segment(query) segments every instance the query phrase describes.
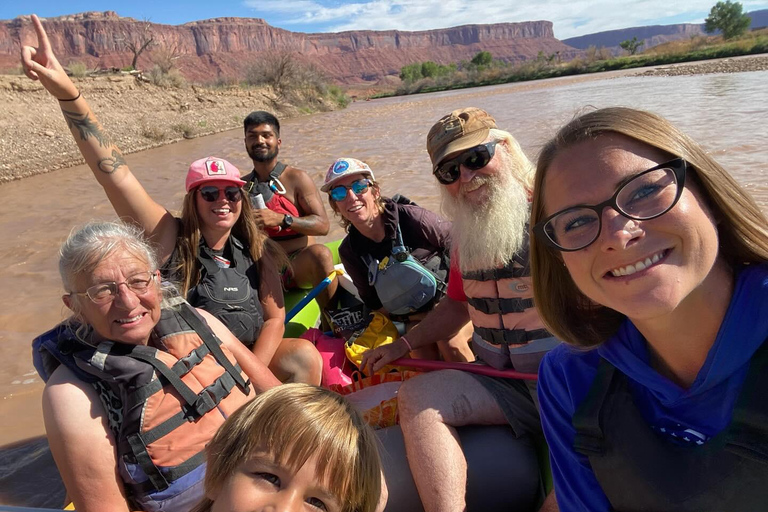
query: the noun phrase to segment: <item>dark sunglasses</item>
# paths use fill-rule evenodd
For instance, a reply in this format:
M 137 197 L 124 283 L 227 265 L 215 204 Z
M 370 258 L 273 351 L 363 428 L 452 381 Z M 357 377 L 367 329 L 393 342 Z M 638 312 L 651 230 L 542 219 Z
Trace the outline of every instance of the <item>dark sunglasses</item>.
M 367 191 L 370 185 L 370 181 L 367 179 L 360 179 L 350 184 L 349 186 L 341 185 L 331 188 L 329 192 L 330 196 L 334 201 L 338 202 L 342 201 L 346 198 L 348 189 L 352 191 L 355 195 L 360 195 Z
M 201 197 L 208 202 L 214 202 L 219 199 L 221 189 L 214 186 L 204 186 L 199 189 Z M 242 197 L 240 188 L 235 186 L 229 186 L 222 189 L 227 200 L 231 202 L 236 202 L 240 201 Z
M 442 185 L 449 185 L 455 182 L 459 179 L 461 173 L 460 166 L 463 165 L 469 169 L 475 171 L 485 167 L 490 162 L 494 155 L 496 146 L 498 141 L 493 141 L 476 146 L 463 152 L 455 158 L 441 162 L 433 172 L 433 174 Z

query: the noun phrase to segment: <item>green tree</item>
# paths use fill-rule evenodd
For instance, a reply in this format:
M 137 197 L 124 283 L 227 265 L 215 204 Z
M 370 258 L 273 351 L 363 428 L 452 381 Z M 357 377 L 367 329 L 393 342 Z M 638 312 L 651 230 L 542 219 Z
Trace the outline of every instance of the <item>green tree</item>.
M 739 36 L 746 32 L 751 22 L 751 18 L 744 13 L 742 4 L 739 2 L 733 2 L 727 0 L 717 2 L 712 8 L 708 16 L 705 20 L 705 31 L 711 33 L 720 30 L 726 40 Z
M 421 64 L 421 73 L 424 78 L 434 77 L 438 76 L 439 72 L 439 66 L 434 62 L 430 61 L 426 61 Z
M 401 68 L 400 77 L 402 81 L 409 82 L 413 82 L 423 78 L 422 71 L 422 63 L 413 63 L 405 66 Z
M 476 54 L 470 61 L 477 66 L 486 66 L 491 64 L 493 60 L 491 52 L 486 51 L 481 51 Z
M 626 51 L 631 55 L 635 55 L 640 47 L 644 45 L 644 41 L 638 41 L 636 36 L 630 40 L 626 40 L 620 43 L 619 46 Z

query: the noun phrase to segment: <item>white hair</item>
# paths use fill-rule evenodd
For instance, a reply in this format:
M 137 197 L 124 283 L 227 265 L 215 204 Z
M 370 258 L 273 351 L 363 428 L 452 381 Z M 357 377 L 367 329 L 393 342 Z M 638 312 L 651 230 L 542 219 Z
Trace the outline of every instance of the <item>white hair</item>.
M 453 221 L 453 241 L 458 245 L 459 265 L 462 272 L 492 269 L 506 265 L 522 247 L 529 217 L 529 192 L 533 166 L 511 135 L 500 130 L 492 130 L 488 140 L 497 140 L 496 157 L 500 159 L 498 173 L 488 176 L 475 176 L 471 182 L 462 186 L 485 184 L 490 193 L 488 199 L 479 205 L 465 201 L 461 192 L 454 197 L 446 187 L 441 187 L 442 209 Z

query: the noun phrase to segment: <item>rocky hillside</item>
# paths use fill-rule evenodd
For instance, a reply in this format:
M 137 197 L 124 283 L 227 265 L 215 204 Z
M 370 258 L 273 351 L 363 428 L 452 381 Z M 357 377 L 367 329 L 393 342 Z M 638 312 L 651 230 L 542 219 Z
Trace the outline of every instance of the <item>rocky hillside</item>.
M 707 35 L 702 24 L 676 24 L 672 25 L 657 25 L 613 30 L 595 33 L 563 40 L 563 43 L 578 49 L 586 49 L 591 46 L 604 47 L 618 54 L 623 52 L 619 45 L 623 41 L 631 39 L 635 37 L 645 43 L 641 49 L 643 50 L 671 41 L 688 38 L 699 35 Z M 748 13 L 752 20 L 750 29 L 754 29 L 768 26 L 768 9 Z
M 112 11 L 85 13 L 43 20 L 53 47 L 63 63 L 79 61 L 91 67 L 125 67 L 131 63 L 132 54 L 127 47 L 151 36 L 157 44 L 143 54 L 138 67 L 147 68 L 159 60 L 173 58 L 176 65 L 188 79 L 200 82 L 213 82 L 220 78 L 241 78 L 246 67 L 266 51 L 291 51 L 314 63 L 336 81 L 349 84 L 372 83 L 388 75 L 398 75 L 401 67 L 413 62 L 431 60 L 445 64 L 471 58 L 480 50 L 490 51 L 494 57 L 511 62 L 535 58 L 540 51 L 548 55 L 558 52 L 564 60 L 580 52 L 554 38 L 552 23 L 547 21 L 462 26 L 445 29 L 413 32 L 397 31 L 357 31 L 310 34 L 292 32 L 271 26 L 261 19 L 245 18 L 217 18 L 176 26 L 156 24 L 123 17 Z M 17 65 L 19 45 L 34 42 L 34 32 L 28 19 L 20 17 L 9 21 L 0 21 L 0 69 L 10 69 Z

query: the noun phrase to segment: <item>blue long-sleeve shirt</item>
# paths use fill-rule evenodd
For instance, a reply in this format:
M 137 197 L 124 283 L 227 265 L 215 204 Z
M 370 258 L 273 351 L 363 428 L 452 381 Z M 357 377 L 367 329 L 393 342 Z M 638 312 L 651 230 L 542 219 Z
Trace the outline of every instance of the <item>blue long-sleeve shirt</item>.
M 724 429 L 730 422 L 734 406 L 747 373 L 751 357 L 768 337 L 768 264 L 745 266 L 739 273 L 731 302 L 715 341 L 693 385 L 686 390 L 660 374 L 651 367 L 646 341 L 630 321 L 626 320 L 617 333 L 597 349 L 586 351 L 563 345 L 558 346 L 545 356 L 539 371 L 539 396 L 543 429 L 549 446 L 558 504 L 562 512 L 586 511 L 591 512 L 610 511 L 611 507 L 594 474 L 587 458 L 573 449 L 575 432 L 571 419 L 586 395 L 595 377 L 601 356 L 629 377 L 629 387 L 640 414 L 658 434 L 678 443 L 700 445 Z

